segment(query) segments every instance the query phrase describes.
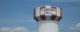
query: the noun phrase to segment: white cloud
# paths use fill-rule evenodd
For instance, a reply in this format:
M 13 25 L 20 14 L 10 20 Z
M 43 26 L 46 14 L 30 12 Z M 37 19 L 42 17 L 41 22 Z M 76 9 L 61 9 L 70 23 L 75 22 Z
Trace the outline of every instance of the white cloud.
M 80 23 L 78 23 L 74 26 L 69 28 L 71 30 L 80 30 Z
M 17 27 L 13 28 L 7 27 L 2 27 L 1 26 L 0 31 L 5 32 L 29 32 L 27 28 L 23 27 Z
M 80 23 L 79 23 L 75 25 L 77 26 L 76 27 L 80 28 Z

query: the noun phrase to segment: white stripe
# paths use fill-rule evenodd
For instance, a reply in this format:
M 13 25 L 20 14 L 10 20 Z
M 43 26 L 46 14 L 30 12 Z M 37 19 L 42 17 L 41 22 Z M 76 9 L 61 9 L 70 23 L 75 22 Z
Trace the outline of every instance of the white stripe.
M 38 8 L 40 7 L 36 8 L 36 16 L 40 16 L 40 8 Z
M 57 8 L 57 16 L 61 16 L 61 13 L 60 8 Z

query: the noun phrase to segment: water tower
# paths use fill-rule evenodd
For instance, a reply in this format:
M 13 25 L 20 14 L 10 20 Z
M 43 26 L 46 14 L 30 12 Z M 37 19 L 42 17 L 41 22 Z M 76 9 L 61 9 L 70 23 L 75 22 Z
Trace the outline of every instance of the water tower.
M 38 27 L 37 32 L 60 32 L 58 31 L 59 25 L 58 27 L 59 24 L 58 23 L 62 17 L 62 12 L 61 8 L 54 6 L 41 6 L 34 9 L 34 18 L 37 22 L 38 23 Z

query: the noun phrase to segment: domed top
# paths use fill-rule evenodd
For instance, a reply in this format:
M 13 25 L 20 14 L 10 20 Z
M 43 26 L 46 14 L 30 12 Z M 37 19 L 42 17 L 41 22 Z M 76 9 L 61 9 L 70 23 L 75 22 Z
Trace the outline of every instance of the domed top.
M 62 13 L 61 8 L 54 6 L 41 6 L 34 9 L 34 17 L 37 21 L 46 20 L 60 20 L 58 19 L 62 17 Z

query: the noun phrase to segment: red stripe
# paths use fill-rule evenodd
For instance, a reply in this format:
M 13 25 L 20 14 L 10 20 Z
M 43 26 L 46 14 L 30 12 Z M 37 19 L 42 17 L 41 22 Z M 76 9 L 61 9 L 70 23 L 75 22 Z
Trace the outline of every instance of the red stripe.
M 60 14 L 62 18 L 62 8 L 60 8 Z
M 56 9 L 56 7 L 52 6 L 50 7 Z
M 34 17 L 36 17 L 36 8 L 34 8 Z
M 41 15 L 41 19 L 44 20 L 46 20 L 46 16 L 45 15 Z
M 45 15 L 43 14 L 44 15 L 40 14 L 40 16 L 41 20 L 45 20 Z M 40 12 L 41 10 L 41 9 L 45 8 L 45 6 L 41 6 L 43 7 L 40 7 Z
M 57 15 L 51 15 L 51 20 L 55 20 L 56 16 Z
M 36 8 L 34 8 L 34 13 L 33 11 L 34 15 L 34 18 L 37 22 L 38 20 L 36 14 Z

